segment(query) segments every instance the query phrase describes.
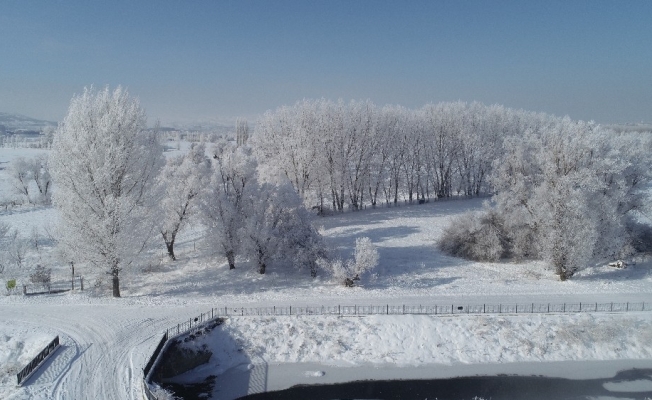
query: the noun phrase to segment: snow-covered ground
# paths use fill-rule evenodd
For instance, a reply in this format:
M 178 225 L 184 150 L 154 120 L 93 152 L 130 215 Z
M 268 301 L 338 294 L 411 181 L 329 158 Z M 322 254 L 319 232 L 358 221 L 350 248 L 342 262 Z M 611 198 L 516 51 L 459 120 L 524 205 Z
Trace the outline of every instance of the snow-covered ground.
M 52 330 L 46 327 L 6 324 L 0 325 L 0 387 L 16 385 L 16 374 L 26 366 L 49 342 L 53 340 L 56 334 L 52 334 Z
M 258 374 L 268 374 L 270 370 L 294 369 L 296 373 L 281 380 L 264 378 L 268 389 L 281 390 L 300 383 L 325 383 L 323 377 L 335 367 L 350 368 L 349 379 L 373 378 L 373 374 L 360 377 L 360 367 L 370 370 L 378 368 L 399 368 L 409 370 L 414 367 L 522 363 L 521 375 L 531 375 L 539 372 L 532 362 L 545 363 L 564 361 L 648 360 L 647 364 L 636 362 L 637 366 L 652 366 L 652 313 L 635 313 L 627 315 L 605 314 L 513 316 L 454 316 L 444 317 L 417 315 L 350 317 L 322 316 L 228 318 L 220 327 L 183 344 L 186 349 L 208 350 L 213 354 L 209 362 L 172 380 L 179 383 L 201 382 L 211 375 L 219 375 L 212 396 L 216 399 L 232 398 L 261 391 Z M 573 376 L 572 371 L 566 371 L 565 377 Z M 404 375 L 399 369 L 395 374 Z
M 87 291 L 45 296 L 25 297 L 21 295 L 0 296 L 0 311 L 4 322 L 0 334 L 7 339 L 0 351 L 11 355 L 1 365 L 21 363 L 15 350 L 20 344 L 34 354 L 44 347 L 32 337 L 61 337 L 62 348 L 23 388 L 15 388 L 15 375 L 0 377 L 0 398 L 19 399 L 35 398 L 60 399 L 97 397 L 141 399 L 142 369 L 165 329 L 213 307 L 238 306 L 369 304 L 418 304 L 548 302 L 652 302 L 652 263 L 643 257 L 622 271 L 601 264 L 581 271 L 568 282 L 562 282 L 540 262 L 504 263 L 475 263 L 443 255 L 434 245 L 443 228 L 460 213 L 481 207 L 482 199 L 446 201 L 388 209 L 382 208 L 321 218 L 316 221 L 329 244 L 344 258 L 350 257 L 357 237 L 368 236 L 380 251 L 380 266 L 371 274 L 363 276 L 359 287 L 343 288 L 324 274 L 313 280 L 307 272 L 276 264 L 268 265 L 268 273 L 260 276 L 252 265 L 240 259 L 234 272 L 201 241 L 202 229 L 195 223 L 180 236 L 175 249 L 179 260 L 171 263 L 165 256 L 162 244 L 148 252 L 134 267 L 121 272 L 122 299 L 110 298 L 105 273 L 80 264 L 74 269 L 85 277 Z M 268 357 L 267 362 L 303 362 L 317 365 L 301 371 L 319 373 L 321 364 L 328 357 L 345 364 L 370 362 L 433 365 L 458 360 L 469 364 L 591 359 L 595 360 L 635 358 L 650 361 L 650 317 L 646 314 L 509 317 L 368 317 L 359 319 L 333 318 L 229 319 L 225 327 L 234 343 L 244 337 L 249 328 L 272 338 L 251 338 L 245 355 Z M 9 266 L 0 276 L 3 292 L 5 280 L 18 279 L 19 286 L 27 281 L 37 262 L 53 269 L 53 280 L 68 280 L 71 268 L 66 260 L 60 260 L 50 241 L 44 240 L 38 249 L 30 250 L 24 267 Z M 28 238 L 36 228 L 44 237 L 57 218 L 53 208 L 24 206 L 0 212 L 0 221 L 18 229 L 21 237 Z M 421 325 L 440 336 L 453 335 L 453 339 L 436 348 L 420 349 L 426 337 L 416 338 Z M 375 342 L 402 334 L 415 338 L 413 342 L 393 339 L 378 353 L 364 342 L 365 334 Z M 291 343 L 275 337 L 293 326 L 298 338 Z M 0 167 L 17 154 L 14 149 L 0 149 Z M 0 170 L 0 198 L 7 193 L 6 170 Z M 310 325 L 322 326 L 318 333 Z M 280 350 L 264 352 L 263 347 Z

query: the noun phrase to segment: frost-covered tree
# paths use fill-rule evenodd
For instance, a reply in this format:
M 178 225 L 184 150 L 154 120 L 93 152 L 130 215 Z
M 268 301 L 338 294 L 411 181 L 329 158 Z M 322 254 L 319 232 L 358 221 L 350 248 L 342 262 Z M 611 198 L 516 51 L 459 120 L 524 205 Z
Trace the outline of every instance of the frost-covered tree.
M 112 91 L 107 87 L 100 91 L 92 88 L 85 88 L 83 93 L 72 98 L 67 115 L 59 126 L 55 135 L 50 163 L 52 176 L 57 185 L 53 200 L 55 206 L 58 210 L 61 236 L 59 243 L 67 255 L 76 262 L 85 262 L 100 268 L 112 277 L 113 297 L 120 297 L 119 274 L 122 269 L 132 264 L 134 258 L 141 250 L 154 229 L 151 210 L 155 209 L 152 187 L 162 163 L 162 150 L 155 133 L 146 130 L 146 116 L 137 99 L 130 96 L 121 86 Z
M 162 197 L 159 203 L 162 217 L 159 223 L 158 229 L 165 243 L 168 254 L 172 260 L 176 260 L 174 245 L 178 234 L 188 222 L 190 218 L 195 215 L 198 208 L 199 195 L 209 179 L 210 162 L 205 155 L 205 143 L 193 143 L 190 149 L 186 154 L 174 157 L 168 159 L 157 180 L 158 191 Z
M 29 189 L 31 180 L 30 171 L 30 165 L 25 158 L 21 157 L 12 160 L 9 171 L 12 185 L 15 193 L 27 202 L 30 202 Z
M 313 274 L 314 270 L 311 266 L 315 260 L 311 259 L 310 254 L 321 256 L 320 252 L 321 238 L 311 225 L 311 217 L 304 207 L 300 198 L 289 183 L 277 185 L 269 183 L 264 183 L 248 193 L 244 227 L 243 225 L 244 252 L 250 259 L 255 260 L 258 272 L 264 274 L 268 265 L 271 260 L 280 260 L 300 266 L 307 265 Z
M 27 239 L 20 237 L 18 232 L 15 228 L 9 235 L 7 254 L 9 260 L 14 263 L 17 268 L 22 268 L 26 259 L 30 249 L 29 242 Z
M 590 264 L 592 260 L 619 257 L 627 252 L 630 240 L 626 227 L 627 214 L 638 207 L 640 188 L 650 179 L 645 158 L 636 150 L 637 142 L 624 147 L 622 138 L 591 123 L 572 121 L 568 118 L 553 120 L 533 119 L 525 134 L 505 139 L 502 157 L 495 162 L 492 183 L 496 192 L 494 212 L 500 223 L 491 225 L 485 221 L 466 221 L 463 226 L 475 226 L 474 231 L 482 234 L 477 237 L 484 241 L 491 236 L 487 229 L 492 228 L 500 240 L 495 243 L 502 253 L 514 257 L 541 258 L 549 263 L 562 280 L 568 279 L 578 270 Z M 453 248 L 445 243 L 459 228 L 449 228 L 440 244 L 454 254 Z M 476 246 L 474 251 L 463 251 L 468 255 L 478 254 Z M 471 229 L 467 229 L 466 239 L 471 239 Z M 473 240 L 464 245 L 474 247 Z
M 49 204 L 51 197 L 51 186 L 52 184 L 50 175 L 47 155 L 42 154 L 32 158 L 26 159 L 22 157 L 17 158 L 12 161 L 10 168 L 10 175 L 14 190 L 22 199 L 30 203 L 36 203 Z M 37 192 L 33 191 L 34 187 L 36 187 Z
M 4 271 L 9 264 L 9 256 L 8 252 L 9 244 L 9 239 L 8 234 L 11 228 L 8 224 L 1 222 L 0 223 L 0 273 L 4 272 Z
M 30 171 L 30 175 L 36 186 L 38 193 L 35 197 L 35 202 L 46 204 L 51 203 L 52 183 L 51 175 L 49 170 L 48 155 L 42 154 L 28 161 L 28 166 Z
M 222 141 L 216 146 L 212 162 L 212 169 L 210 181 L 203 194 L 201 204 L 203 220 L 208 229 L 206 240 L 211 247 L 217 248 L 218 252 L 226 258 L 230 269 L 235 269 L 235 260 L 241 249 L 246 202 L 246 193 L 256 184 L 256 162 L 247 146 L 237 147 Z

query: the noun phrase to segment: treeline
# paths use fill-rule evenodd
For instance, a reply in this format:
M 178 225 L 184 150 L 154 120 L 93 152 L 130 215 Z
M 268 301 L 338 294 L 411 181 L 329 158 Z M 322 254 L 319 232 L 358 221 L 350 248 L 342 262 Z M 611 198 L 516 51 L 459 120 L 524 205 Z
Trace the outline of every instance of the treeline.
M 395 204 L 402 200 L 412 201 L 461 195 L 470 196 L 491 193 L 492 188 L 488 180 L 495 160 L 501 156 L 504 140 L 528 132 L 535 132 L 557 123 L 558 119 L 548 115 L 515 110 L 496 105 L 492 106 L 463 102 L 432 104 L 413 110 L 398 106 L 379 107 L 368 101 L 344 103 L 323 100 L 306 100 L 268 112 L 257 122 L 252 144 L 260 164 L 271 174 L 281 174 L 287 177 L 308 206 L 317 206 L 322 210 L 328 205 L 339 212 L 348 206 L 355 210 L 366 204 L 374 206 L 382 202 Z
M 449 227 L 440 242 L 440 247 L 450 254 L 477 260 L 495 261 L 507 258 L 545 259 L 564 280 L 593 261 L 626 257 L 634 252 L 652 247 L 652 239 L 640 222 L 642 216 L 650 214 L 647 193 L 652 175 L 652 135 L 648 132 L 619 132 L 596 124 L 478 103 L 443 103 L 412 110 L 397 106 L 379 107 L 370 102 L 335 102 L 321 99 L 304 101 L 266 113 L 257 124 L 252 142 L 255 153 L 265 173 L 282 175 L 288 178 L 307 206 L 342 211 L 347 206 L 355 210 L 367 204 L 390 203 L 465 195 L 493 194 L 493 205 L 482 212 L 464 216 Z
M 638 251 L 649 251 L 652 247 L 652 238 L 649 227 L 644 221 L 650 214 L 649 186 L 652 175 L 652 134 L 639 132 L 619 133 L 592 124 L 563 118 L 537 130 L 529 129 L 516 136 L 505 138 L 500 155 L 494 163 L 490 181 L 495 194 L 492 205 L 481 212 L 463 216 L 446 229 L 440 243 L 441 248 L 451 254 L 477 260 L 497 261 L 504 258 L 545 260 L 563 280 L 570 278 L 578 270 L 594 262 L 611 261 L 629 256 Z

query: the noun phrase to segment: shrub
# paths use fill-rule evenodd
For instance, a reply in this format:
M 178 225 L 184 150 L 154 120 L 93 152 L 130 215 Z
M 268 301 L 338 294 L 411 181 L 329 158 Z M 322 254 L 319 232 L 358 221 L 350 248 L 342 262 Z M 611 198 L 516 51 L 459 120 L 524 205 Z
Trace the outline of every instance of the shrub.
M 340 259 L 335 259 L 329 264 L 325 261 L 321 262 L 326 263 L 336 281 L 340 282 L 348 287 L 354 286 L 356 281 L 360 280 L 360 276 L 364 273 L 371 270 L 377 266 L 379 257 L 378 251 L 369 238 L 364 237 L 356 239 L 356 245 L 353 258 L 345 262 Z
M 16 280 L 14 279 L 10 280 L 9 279 L 6 283 L 6 288 L 9 294 L 15 290 L 16 286 Z
M 37 265 L 34 273 L 30 275 L 30 281 L 35 284 L 40 285 L 45 288 L 49 289 L 51 282 L 51 269 L 46 268 L 40 265 Z
M 451 255 L 478 261 L 490 261 L 495 262 L 505 256 L 509 248 L 506 238 L 503 232 L 502 221 L 498 214 L 492 211 L 483 211 L 464 214 L 453 223 L 444 229 L 443 234 L 438 243 L 438 247 L 444 252 Z

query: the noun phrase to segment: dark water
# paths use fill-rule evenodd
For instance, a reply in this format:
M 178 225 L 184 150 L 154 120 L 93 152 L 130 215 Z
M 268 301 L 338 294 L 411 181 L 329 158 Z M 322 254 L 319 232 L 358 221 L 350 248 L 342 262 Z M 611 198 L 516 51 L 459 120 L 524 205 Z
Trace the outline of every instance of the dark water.
M 500 376 L 468 377 L 434 380 L 366 381 L 359 381 L 340 384 L 324 385 L 301 385 L 280 391 L 250 395 L 240 398 L 246 400 L 275 399 L 291 400 L 350 399 L 399 399 L 460 400 L 483 399 L 487 400 L 512 399 L 542 400 L 589 399 L 652 399 L 652 369 L 632 369 L 619 372 L 614 378 L 600 379 L 574 380 L 531 376 Z

